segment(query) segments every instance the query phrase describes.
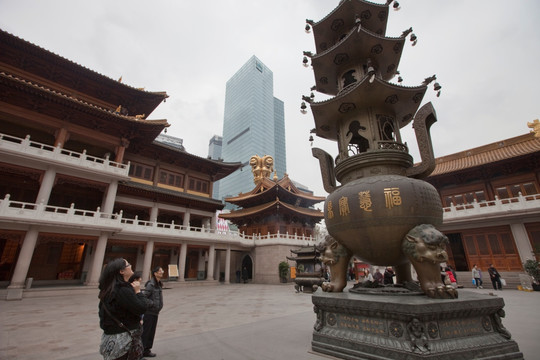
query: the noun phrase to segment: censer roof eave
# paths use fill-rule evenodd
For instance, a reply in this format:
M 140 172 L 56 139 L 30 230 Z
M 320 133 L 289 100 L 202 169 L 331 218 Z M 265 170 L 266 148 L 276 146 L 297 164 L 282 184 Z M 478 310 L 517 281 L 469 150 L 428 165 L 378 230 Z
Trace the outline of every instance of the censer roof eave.
M 330 140 L 337 140 L 337 129 L 339 121 L 345 118 L 352 118 L 357 113 L 363 109 L 372 108 L 384 109 L 386 113 L 394 115 L 398 121 L 399 127 L 401 128 L 407 125 L 413 118 L 418 109 L 427 89 L 427 85 L 422 85 L 414 87 L 409 87 L 393 84 L 375 77 L 371 84 L 366 76 L 359 82 L 350 85 L 344 89 L 336 96 L 330 99 L 320 102 L 312 102 L 310 105 L 316 127 L 316 135 Z
M 311 22 L 317 51 L 320 52 L 321 48 L 321 44 L 325 43 L 331 39 L 335 38 L 337 32 L 341 31 L 341 27 L 336 28 L 334 20 L 339 20 L 343 22 L 343 28 L 352 28 L 355 22 L 355 13 L 360 16 L 364 25 L 373 32 L 383 35 L 386 33 L 389 6 L 385 4 L 379 4 L 363 0 L 347 0 L 339 3 L 337 7 L 333 9 L 330 13 L 317 22 Z M 345 21 L 349 22 L 346 25 Z
M 334 46 L 322 52 L 311 57 L 311 64 L 313 68 L 316 84 L 316 91 L 330 95 L 336 95 L 338 91 L 336 85 L 340 74 L 353 66 L 348 59 L 370 59 L 374 67 L 380 71 L 383 79 L 388 81 L 394 77 L 398 68 L 405 42 L 406 37 L 391 38 L 377 35 L 365 29 L 361 28 L 362 31 L 357 31 L 355 27 L 344 39 Z M 339 59 L 343 60 L 341 64 L 336 65 Z

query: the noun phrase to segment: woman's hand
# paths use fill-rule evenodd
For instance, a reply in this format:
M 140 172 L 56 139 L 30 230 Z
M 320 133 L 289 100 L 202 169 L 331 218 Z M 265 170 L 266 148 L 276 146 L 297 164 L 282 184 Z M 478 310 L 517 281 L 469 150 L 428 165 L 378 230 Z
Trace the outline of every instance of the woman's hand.
M 131 283 L 131 284 L 134 289 L 136 294 L 138 294 L 141 290 L 141 286 L 139 281 L 136 280 Z

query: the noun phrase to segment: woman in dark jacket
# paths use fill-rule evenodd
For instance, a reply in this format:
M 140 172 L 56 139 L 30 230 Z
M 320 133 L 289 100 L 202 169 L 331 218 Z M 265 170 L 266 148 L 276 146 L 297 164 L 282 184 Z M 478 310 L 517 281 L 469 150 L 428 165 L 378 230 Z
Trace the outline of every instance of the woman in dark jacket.
M 100 352 L 105 360 L 120 360 L 127 359 L 130 348 L 134 345 L 141 354 L 142 352 L 142 343 L 140 339 L 141 333 L 140 318 L 151 304 L 141 291 L 139 281 L 127 282 L 133 274 L 131 266 L 125 259 L 119 258 L 108 263 L 100 277 L 99 284 L 100 289 L 98 310 L 100 321 L 100 326 L 103 331 L 100 348 Z
M 157 326 L 158 316 L 163 306 L 162 285 L 161 280 L 165 271 L 159 266 L 153 269 L 153 270 L 151 279 L 147 282 L 144 291 L 146 296 L 152 301 L 153 305 L 145 312 L 143 320 L 143 327 L 142 340 L 144 348 L 144 353 L 142 354 L 146 357 L 154 357 L 157 355 L 151 352 Z

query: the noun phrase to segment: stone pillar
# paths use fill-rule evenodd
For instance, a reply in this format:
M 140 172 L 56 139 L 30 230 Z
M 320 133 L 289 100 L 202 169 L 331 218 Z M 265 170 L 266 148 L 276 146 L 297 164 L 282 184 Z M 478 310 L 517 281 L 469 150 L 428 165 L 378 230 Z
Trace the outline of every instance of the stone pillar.
M 149 221 L 152 222 L 156 222 L 158 217 L 158 208 L 155 203 L 154 205 L 150 210 L 150 216 Z
M 111 214 L 114 208 L 114 205 L 117 192 L 118 185 L 118 181 L 116 180 L 112 180 L 107 189 L 104 195 L 104 199 L 102 203 L 101 210 L 102 213 Z
M 521 263 L 523 263 L 529 259 L 535 259 L 532 246 L 530 241 L 528 237 L 527 231 L 523 223 L 515 223 L 510 225 L 511 229 L 518 252 L 520 257 Z
M 21 300 L 26 278 L 37 241 L 39 231 L 35 227 L 31 227 L 26 233 L 17 261 L 10 285 L 8 287 L 8 292 L 5 300 Z
M 190 214 L 189 210 L 186 210 L 185 214 L 184 212 L 183 222 L 183 226 L 185 226 L 187 230 L 189 230 L 190 220 Z
M 53 187 L 56 175 L 56 170 L 52 168 L 48 168 L 44 174 L 41 182 L 39 191 L 36 200 L 36 204 L 47 204 Z
M 215 232 L 216 232 L 217 228 L 217 213 L 214 213 L 213 217 L 211 218 L 211 222 L 210 226 L 212 231 Z
M 99 237 L 96 245 L 94 250 L 94 254 L 90 270 L 89 270 L 87 278 L 85 285 L 91 286 L 95 286 L 99 284 L 99 278 L 101 274 L 102 269 L 105 255 L 108 238 L 108 235 L 105 233 L 101 233 Z
M 153 258 L 154 244 L 154 240 L 150 239 L 149 238 L 146 244 L 146 249 L 144 255 L 143 269 L 142 274 L 142 278 L 143 282 L 146 282 L 150 277 L 152 269 L 151 268 Z
M 215 245 L 213 244 L 211 245 L 210 246 L 208 260 L 207 280 L 211 281 L 215 280 L 214 274 L 215 262 Z
M 230 284 L 230 276 L 231 258 L 231 251 L 230 246 L 228 246 L 226 252 L 225 271 L 225 276 L 224 283 L 226 284 Z
M 187 243 L 182 243 L 181 246 L 179 260 L 179 277 L 178 281 L 185 281 L 185 271 L 187 252 Z
M 218 281 L 220 280 L 221 258 L 221 253 L 220 251 L 216 251 L 216 264 L 214 272 L 214 279 L 218 280 Z

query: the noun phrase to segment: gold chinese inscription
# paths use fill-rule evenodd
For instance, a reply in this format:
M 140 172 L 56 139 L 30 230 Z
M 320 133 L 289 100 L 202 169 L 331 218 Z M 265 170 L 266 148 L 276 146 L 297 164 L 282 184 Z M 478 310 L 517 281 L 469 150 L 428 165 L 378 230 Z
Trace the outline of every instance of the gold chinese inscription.
M 350 212 L 349 206 L 348 203 L 348 198 L 346 197 L 341 197 L 339 200 L 339 208 L 340 216 L 347 216 Z
M 470 319 L 466 319 L 444 320 L 439 322 L 440 332 L 441 338 L 450 338 L 470 336 L 482 334 L 486 331 L 483 329 L 480 318 L 474 318 Z
M 370 212 L 372 211 L 371 206 L 372 206 L 372 202 L 370 192 L 369 190 L 365 191 L 358 192 L 360 208 L 361 209 L 365 211 Z
M 342 328 L 375 334 L 384 335 L 387 331 L 385 321 L 377 319 L 360 317 L 348 315 L 340 315 L 338 318 L 338 326 Z
M 395 187 L 393 188 L 384 188 L 384 191 L 386 203 L 386 208 L 392 209 L 395 206 L 400 206 L 402 203 L 402 199 L 401 197 L 399 188 Z
M 334 217 L 333 206 L 331 201 L 328 201 L 327 207 L 327 211 L 328 217 L 329 219 L 333 219 Z

